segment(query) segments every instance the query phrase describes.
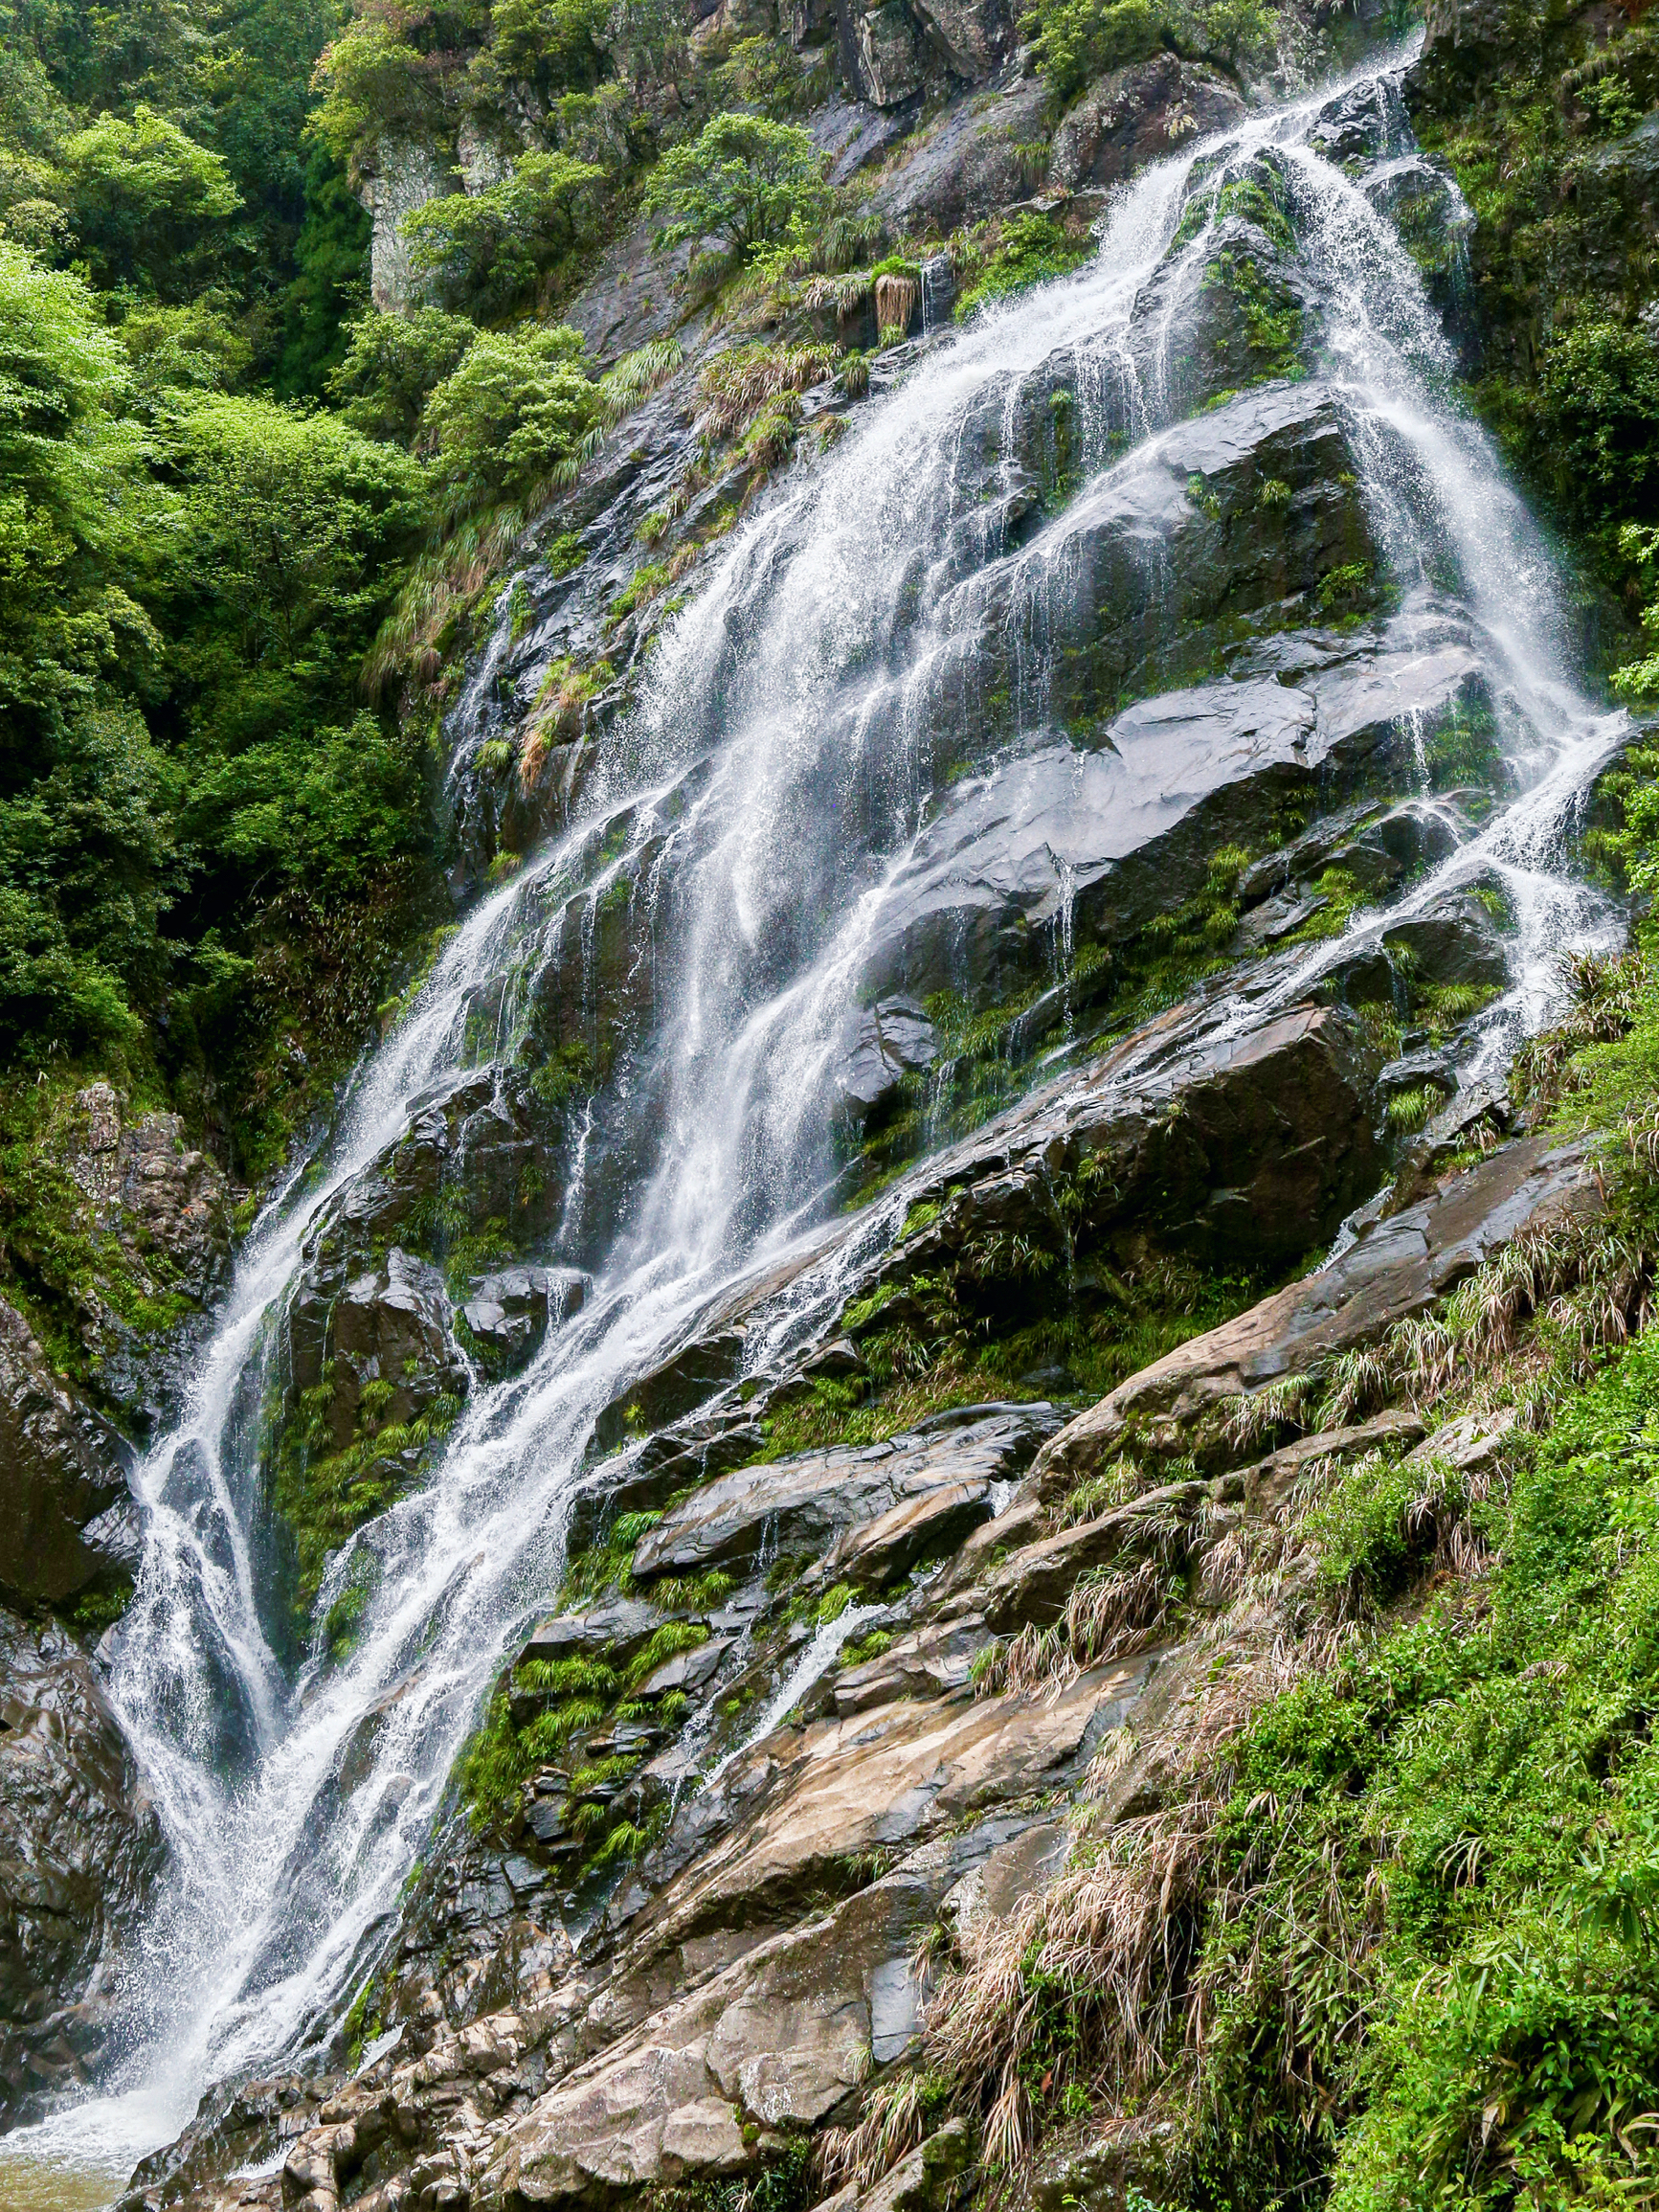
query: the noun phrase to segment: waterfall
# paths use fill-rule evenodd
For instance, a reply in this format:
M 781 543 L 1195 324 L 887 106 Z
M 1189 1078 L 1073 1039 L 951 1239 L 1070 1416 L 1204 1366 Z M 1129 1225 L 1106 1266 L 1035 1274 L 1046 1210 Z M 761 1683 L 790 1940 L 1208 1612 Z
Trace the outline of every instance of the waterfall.
M 144 1458 L 145 1561 L 111 1662 L 110 1690 L 162 1814 L 174 1866 L 131 1972 L 125 2042 L 103 2095 L 48 2121 L 34 2142 L 127 2162 L 178 2128 L 213 2079 L 298 2051 L 328 2029 L 394 1923 L 400 1887 L 426 1845 L 459 1751 L 507 1653 L 560 1583 L 566 1524 L 597 1417 L 734 1289 L 792 1254 L 811 1253 L 745 1351 L 758 1368 L 836 1312 L 859 1263 L 896 1232 L 903 1201 L 882 1201 L 818 1252 L 841 1171 L 830 1095 L 841 1042 L 878 976 L 894 902 L 933 865 L 941 791 L 1015 792 L 1030 738 L 1055 720 L 1052 627 L 1077 565 L 1076 514 L 1151 463 L 1179 429 L 1181 305 L 1195 296 L 1229 183 L 1270 155 L 1286 192 L 1317 335 L 1318 369 L 1366 466 L 1359 493 L 1409 614 L 1455 574 L 1494 709 L 1513 793 L 1401 901 L 1309 951 L 1271 987 L 1287 1001 L 1400 917 L 1492 870 L 1513 898 L 1519 942 L 1511 985 L 1471 1030 L 1471 1065 L 1492 1064 L 1549 1010 L 1554 959 L 1563 944 L 1612 941 L 1611 910 L 1566 875 L 1561 844 L 1575 805 L 1625 730 L 1579 693 L 1548 549 L 1455 392 L 1454 364 L 1414 261 L 1316 135 L 1330 92 L 1283 104 L 1144 173 L 1116 199 L 1089 265 L 943 338 L 810 469 L 792 474 L 726 544 L 650 657 L 639 697 L 580 794 L 573 824 L 465 916 L 396 1029 L 360 1068 L 328 1139 L 264 1206 L 177 1427 Z M 338 1665 L 286 1663 L 259 1603 L 260 1436 L 282 1310 L 328 1210 L 401 1135 L 423 1095 L 468 1068 L 500 1090 L 554 960 L 622 892 L 641 933 L 627 979 L 642 1011 L 580 1120 L 546 1255 L 592 1273 L 589 1297 L 514 1378 L 474 1385 L 422 1480 L 344 1546 L 323 1590 L 325 1604 L 358 1564 L 373 1569 L 354 1648 Z M 1065 497 L 1036 517 L 1018 458 L 1026 403 L 1058 358 L 1075 394 L 1077 472 Z M 986 717 L 984 663 L 1007 660 L 1010 730 L 979 756 L 964 755 L 962 730 Z M 505 604 L 459 731 L 460 772 L 512 618 Z M 1064 893 L 1055 959 L 1071 959 L 1079 869 L 1062 842 L 1049 856 Z M 1397 113 L 1397 82 L 1375 64 L 1352 80 Z M 1218 1001 L 1214 1021 L 1241 1025 L 1261 997 Z

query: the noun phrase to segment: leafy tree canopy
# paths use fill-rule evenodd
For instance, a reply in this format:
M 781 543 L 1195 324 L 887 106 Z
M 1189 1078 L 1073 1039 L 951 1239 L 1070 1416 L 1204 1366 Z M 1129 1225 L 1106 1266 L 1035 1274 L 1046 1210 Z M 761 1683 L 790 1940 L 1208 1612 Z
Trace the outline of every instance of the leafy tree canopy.
M 224 256 L 229 221 L 243 205 L 222 159 L 151 109 L 140 104 L 130 122 L 110 114 L 66 140 L 62 152 L 75 231 L 95 281 L 106 289 L 135 281 L 163 297 L 182 298 L 197 288 Z
M 446 507 L 454 510 L 489 497 L 524 498 L 571 468 L 596 416 L 599 391 L 581 370 L 583 343 L 580 334 L 568 327 L 478 333 L 458 368 L 434 391 L 426 411 L 426 433 L 434 449 Z
M 737 257 L 784 237 L 792 225 L 809 221 L 828 209 L 824 158 L 803 128 L 759 116 L 725 112 L 714 117 L 695 139 L 669 148 L 652 173 L 643 201 L 648 212 L 669 215 L 657 237 L 663 245 L 716 237 Z

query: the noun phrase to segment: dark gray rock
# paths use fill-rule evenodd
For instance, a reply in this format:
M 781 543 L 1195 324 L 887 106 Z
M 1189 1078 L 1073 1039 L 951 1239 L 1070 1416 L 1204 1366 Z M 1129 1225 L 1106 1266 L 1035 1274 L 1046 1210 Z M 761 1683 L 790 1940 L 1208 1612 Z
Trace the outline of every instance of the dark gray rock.
M 1457 1079 L 1449 1054 L 1430 1051 L 1420 1051 L 1404 1055 L 1387 1063 L 1378 1076 L 1378 1092 L 1385 1098 L 1399 1093 L 1416 1090 L 1427 1085 L 1436 1085 L 1448 1095 L 1456 1089 Z
M 835 1080 L 844 1110 L 861 1122 L 893 1096 L 905 1076 L 925 1072 L 937 1057 L 938 1046 L 932 1024 L 914 999 L 889 997 L 857 1017 L 849 1028 Z
M 355 1438 L 366 1416 L 365 1390 L 377 1384 L 372 1422 L 378 1428 L 414 1421 L 441 1392 L 463 1397 L 468 1389 L 468 1373 L 453 1338 L 449 1297 L 439 1269 L 393 1246 L 382 1262 L 350 1278 L 328 1304 L 320 1329 L 315 1300 L 290 1323 L 296 1358 L 293 1382 L 300 1391 L 315 1388 L 325 1377 L 333 1388 L 324 1421 L 332 1449 L 343 1450 Z
M 474 1278 L 460 1315 L 474 1337 L 505 1366 L 521 1366 L 537 1347 L 547 1331 L 581 1310 L 589 1279 L 577 1270 L 524 1267 Z
M 927 74 L 927 52 L 919 25 L 903 0 L 836 0 L 838 40 L 844 79 L 856 96 L 883 109 L 906 102 L 921 91 Z
M 1593 1216 L 1603 1206 L 1585 1146 L 1533 1138 L 1511 1143 L 1399 1213 L 1365 1222 L 1356 1240 L 1324 1267 L 1154 1364 L 1072 1422 L 1042 1453 L 1033 1473 L 1046 1496 L 1058 1495 L 1116 1452 L 1132 1424 L 1140 1449 L 1183 1449 L 1194 1422 L 1221 1402 L 1263 1388 L 1284 1375 L 1309 1372 L 1323 1359 L 1375 1340 L 1398 1320 L 1424 1311 L 1529 1224 Z
M 1042 141 L 1046 125 L 1046 93 L 1037 80 L 1014 78 L 952 107 L 928 130 L 920 134 L 904 161 L 880 182 L 871 205 L 894 232 L 931 230 L 940 237 L 961 224 L 981 218 L 1027 196 L 1033 181 L 1021 147 Z
M 1418 916 L 1390 926 L 1382 942 L 1390 952 L 1406 957 L 1414 980 L 1433 985 L 1456 984 L 1501 985 L 1508 978 L 1508 960 L 1496 923 L 1481 901 L 1469 893 L 1446 893 Z
M 14 1603 L 56 1605 L 130 1569 L 135 1516 L 127 1481 L 128 1449 L 107 1421 L 60 1384 L 23 1318 L 0 1299 L 0 1591 Z
M 126 1944 L 165 1861 L 160 1825 L 90 1663 L 66 1635 L 53 1627 L 36 1628 L 0 1611 L 0 2120 L 33 2117 L 46 2102 L 85 2086 L 105 2047 Z
M 1170 153 L 1187 140 L 1224 128 L 1244 115 L 1245 105 L 1236 87 L 1214 71 L 1166 53 L 1103 77 L 1069 109 L 1053 135 L 1050 179 L 1069 192 L 1109 188 Z
M 1018 1474 L 1061 1419 L 1052 1407 L 1041 1406 L 998 1411 L 983 1418 L 925 1435 L 911 1433 L 871 1447 L 836 1450 L 737 1471 L 709 1483 L 668 1514 L 641 1539 L 633 1558 L 636 1577 L 698 1571 L 708 1566 L 747 1563 L 758 1557 L 764 1536 L 785 1553 L 803 1548 L 820 1555 L 838 1535 L 932 1491 L 965 1483 L 983 1485 Z

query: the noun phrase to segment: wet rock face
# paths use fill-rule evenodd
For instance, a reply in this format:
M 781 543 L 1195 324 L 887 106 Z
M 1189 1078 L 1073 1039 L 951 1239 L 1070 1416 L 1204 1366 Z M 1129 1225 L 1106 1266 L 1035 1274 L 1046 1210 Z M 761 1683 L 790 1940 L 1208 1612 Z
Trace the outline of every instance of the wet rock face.
M 557 1326 L 583 1307 L 589 1279 L 575 1269 L 523 1267 L 475 1278 L 460 1314 L 474 1340 L 504 1367 L 521 1366 L 531 1356 L 549 1327 Z
M 13 2121 L 33 2115 L 53 2096 L 85 2084 L 100 2054 L 114 1996 L 120 1952 L 164 1862 L 159 1825 L 89 1661 L 60 1630 L 30 1626 L 13 1614 L 0 1611 L 0 2117 Z
M 1510 1144 L 1401 1212 L 1365 1223 L 1354 1246 L 1324 1268 L 1140 1372 L 1062 1432 L 1042 1452 L 1033 1476 L 1049 1492 L 1077 1480 L 1118 1449 L 1132 1425 L 1139 1436 L 1175 1442 L 1199 1416 L 1222 1400 L 1262 1388 L 1283 1375 L 1309 1371 L 1316 1361 L 1376 1340 L 1397 1320 L 1424 1311 L 1528 1225 L 1594 1215 L 1603 1203 L 1582 1147 L 1532 1137 Z
M 303 1392 L 315 1389 L 326 1376 L 333 1388 L 325 1418 L 328 1438 L 336 1450 L 345 1450 L 358 1432 L 368 1391 L 375 1385 L 374 1416 L 381 1424 L 405 1424 L 418 1417 L 440 1393 L 465 1394 L 468 1373 L 454 1343 L 449 1298 L 439 1270 L 393 1247 L 382 1263 L 348 1280 L 329 1308 L 320 1338 L 304 1327 L 309 1315 L 291 1322 L 295 1386 Z
M 137 1564 L 137 1510 L 126 1482 L 129 1449 L 103 1417 L 61 1386 L 21 1316 L 0 1300 L 0 1592 L 15 1604 L 59 1605 L 126 1573 Z
M 991 1486 L 1021 1471 L 1059 1418 L 1049 1407 L 1009 1408 L 970 1423 L 953 1423 L 862 1449 L 845 1449 L 740 1471 L 706 1483 L 640 1540 L 634 1556 L 635 1578 L 698 1571 L 711 1566 L 751 1566 L 769 1541 L 774 1556 L 801 1554 L 815 1560 L 835 1547 L 838 1538 L 863 1524 L 877 1529 L 889 1514 L 937 1493 L 948 1493 L 969 1506 L 969 1526 L 991 1514 Z

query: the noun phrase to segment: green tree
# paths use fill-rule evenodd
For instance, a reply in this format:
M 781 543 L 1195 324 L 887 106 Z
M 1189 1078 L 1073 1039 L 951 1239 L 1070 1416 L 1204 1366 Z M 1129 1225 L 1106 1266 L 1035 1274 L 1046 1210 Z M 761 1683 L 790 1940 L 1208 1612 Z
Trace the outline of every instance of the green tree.
M 346 419 L 368 436 L 414 444 L 430 393 L 456 370 L 476 333 L 467 319 L 428 305 L 404 317 L 369 312 L 350 327 L 344 358 L 328 378 L 329 395 L 342 404 Z
M 178 642 L 173 658 L 188 699 L 197 755 L 227 754 L 335 711 L 348 697 L 356 665 L 377 625 L 423 512 L 419 465 L 394 447 L 370 440 L 326 413 L 250 396 L 206 394 L 182 406 L 168 428 L 171 462 L 183 485 L 182 544 L 172 580 L 169 625 Z
M 459 192 L 431 201 L 406 216 L 403 226 L 414 267 L 434 277 L 441 304 L 469 310 L 482 319 L 503 314 L 533 298 L 539 282 L 592 232 L 603 169 L 557 152 L 526 155 L 496 184 L 477 193 Z
M 824 159 L 803 128 L 756 116 L 726 112 L 711 119 L 697 138 L 668 149 L 652 174 L 645 194 L 646 211 L 670 216 L 657 236 L 661 245 L 719 237 L 735 256 L 746 257 L 756 247 L 782 237 L 792 225 L 808 222 L 827 212 L 829 200 Z
M 576 464 L 598 410 L 599 391 L 581 370 L 583 340 L 568 326 L 500 333 L 480 332 L 456 371 L 436 389 L 427 406 L 423 435 L 435 452 L 444 508 L 452 514 L 495 499 L 531 497 L 540 485 L 554 484 Z
M 1659 481 L 1659 350 L 1645 331 L 1606 321 L 1583 323 L 1547 350 L 1532 412 L 1531 440 L 1536 459 L 1550 476 L 1563 507 L 1581 522 L 1602 529 L 1648 499 Z
M 347 346 L 347 325 L 368 305 L 368 256 L 370 218 L 349 187 L 340 164 L 320 142 L 311 147 L 305 173 L 305 212 L 293 248 L 295 272 L 282 299 L 283 343 L 274 383 L 280 396 L 318 396 L 325 387 L 329 373 L 343 361 Z
M 543 101 L 572 91 L 592 90 L 608 72 L 607 41 L 613 0 L 497 0 L 491 11 L 489 43 L 473 61 L 471 75 L 476 92 L 489 102 L 499 102 L 508 84 L 530 84 Z
M 116 689 L 116 675 L 156 678 L 161 640 L 126 585 L 141 572 L 145 545 L 166 535 L 176 507 L 149 484 L 139 427 L 126 412 L 131 389 L 125 355 L 78 277 L 42 270 L 25 251 L 0 244 L 0 1053 L 10 1056 L 32 1035 L 67 1049 L 130 1035 L 129 999 L 157 982 L 156 915 L 167 894 L 175 846 L 168 825 L 169 778 L 142 720 Z
M 258 901 L 289 886 L 320 902 L 361 894 L 381 868 L 411 851 L 420 824 L 417 757 L 369 712 L 360 710 L 347 727 L 292 729 L 196 771 L 189 812 L 196 835 L 210 846 L 216 863 L 232 863 L 246 878 L 245 896 Z
M 108 114 L 64 142 L 62 158 L 71 213 L 80 246 L 97 283 L 107 288 L 138 283 L 165 298 L 183 299 L 201 287 L 223 260 L 230 221 L 242 204 L 222 159 L 143 104 L 129 122 Z

